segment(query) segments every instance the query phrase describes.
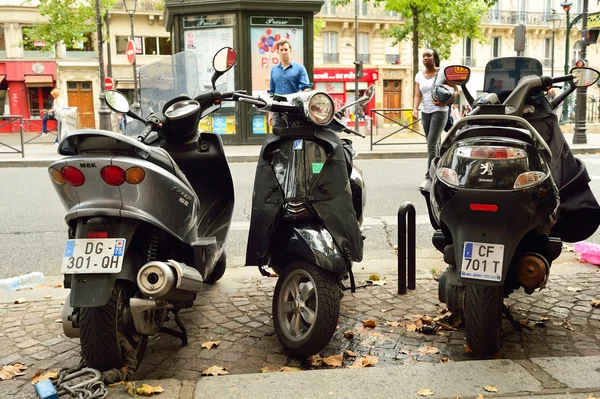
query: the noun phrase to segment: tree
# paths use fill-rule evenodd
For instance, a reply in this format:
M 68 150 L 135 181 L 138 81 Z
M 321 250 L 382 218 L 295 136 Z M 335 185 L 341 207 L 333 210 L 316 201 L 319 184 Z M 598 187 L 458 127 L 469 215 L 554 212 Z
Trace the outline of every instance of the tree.
M 54 51 L 56 63 L 58 59 L 58 46 L 63 44 L 71 45 L 75 43 L 85 43 L 91 33 L 96 32 L 95 7 L 95 0 L 26 0 L 22 5 L 27 6 L 36 6 L 40 15 L 45 18 L 34 25 L 23 29 L 24 44 L 31 45 L 35 42 L 38 49 L 43 52 Z M 116 0 L 99 0 L 104 10 L 113 5 Z M 57 83 L 58 81 L 58 67 L 57 69 Z
M 482 16 L 489 12 L 491 6 L 495 4 L 496 0 L 372 0 L 373 4 L 378 5 L 383 3 L 387 11 L 395 11 L 404 17 L 404 24 L 394 26 L 382 32 L 384 35 L 394 39 L 393 46 L 410 36 L 412 40 L 413 76 L 418 72 L 419 58 L 419 47 L 430 47 L 436 49 L 441 58 L 445 58 L 450 55 L 451 46 L 463 37 L 469 37 L 473 39 L 485 39 L 479 26 Z M 333 0 L 336 4 L 345 5 L 357 0 Z

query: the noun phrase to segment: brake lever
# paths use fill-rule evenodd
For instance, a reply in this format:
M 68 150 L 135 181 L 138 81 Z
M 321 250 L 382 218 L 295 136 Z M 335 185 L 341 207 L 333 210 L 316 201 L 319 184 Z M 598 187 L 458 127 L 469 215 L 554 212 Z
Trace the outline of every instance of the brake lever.
M 346 126 L 344 129 L 344 131 L 351 133 L 358 136 L 362 138 L 365 138 L 366 136 Z

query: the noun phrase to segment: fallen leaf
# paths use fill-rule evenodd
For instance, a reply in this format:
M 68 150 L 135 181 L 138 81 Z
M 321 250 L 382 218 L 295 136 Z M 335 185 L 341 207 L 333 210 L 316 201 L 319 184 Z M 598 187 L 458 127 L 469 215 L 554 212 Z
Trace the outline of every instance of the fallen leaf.
M 440 359 L 441 364 L 442 363 L 448 363 L 449 359 L 448 357 L 444 356 Z
M 23 297 L 19 298 L 18 298 L 12 303 L 15 304 L 21 304 L 26 302 L 27 300 L 27 298 Z
M 311 356 L 307 359 L 309 362 L 310 366 L 314 367 L 318 367 L 322 366 L 323 361 L 322 357 L 318 354 L 316 354 Z
M 428 355 L 435 354 L 439 353 L 439 349 L 436 347 L 429 346 L 419 347 L 418 351 L 420 355 Z
M 7 380 L 11 379 L 16 376 L 24 375 L 26 374 L 21 371 L 26 369 L 28 367 L 21 363 L 17 362 L 12 364 L 3 366 L 1 371 L 0 369 L 0 380 Z
M 434 394 L 434 392 L 429 389 L 421 389 L 416 393 L 420 396 L 426 397 L 429 396 L 433 396 Z
M 380 281 L 380 279 L 378 275 L 377 274 L 373 274 L 369 276 L 368 280 L 375 281 Z
M 339 355 L 328 356 L 330 357 L 323 358 L 323 362 L 328 365 L 334 367 L 339 367 L 342 365 L 343 359 L 343 354 L 337 354 Z
M 260 373 L 267 373 L 272 372 L 274 371 L 268 368 L 270 367 L 266 367 L 266 366 L 262 368 L 261 367 Z
M 353 338 L 354 336 L 354 332 L 351 330 L 346 330 L 344 333 L 344 337 L 349 340 Z
M 344 351 L 344 352 L 347 356 L 352 357 L 357 357 L 357 354 L 352 351 L 348 349 L 347 349 L 345 350 Z
M 484 399 L 483 395 L 481 394 L 479 394 L 476 399 Z
M 41 375 L 41 370 L 37 370 L 32 376 L 31 378 L 33 379 L 36 378 Z
M 417 329 L 417 325 L 415 324 L 408 324 L 405 326 L 406 332 L 415 332 Z
M 149 396 L 153 396 L 155 392 L 156 393 L 160 393 L 164 391 L 162 387 L 160 386 L 153 386 L 146 384 L 142 384 L 136 389 L 136 393 L 140 395 Z
M 590 303 L 592 307 L 600 307 L 600 299 L 596 299 L 598 300 L 591 300 Z
M 472 353 L 472 351 L 468 345 L 469 344 L 464 344 L 466 354 L 467 353 Z
M 412 315 L 413 319 L 414 320 L 418 320 L 423 318 L 425 316 L 421 314 L 414 314 Z
M 352 365 L 348 366 L 348 368 L 361 368 L 373 366 L 378 363 L 378 357 L 370 355 L 366 355 L 365 357 L 360 357 L 356 359 Z
M 402 354 L 406 355 L 410 355 L 411 353 L 409 352 L 411 351 L 405 348 L 403 349 L 401 349 L 399 353 Z
M 62 285 L 60 284 L 56 285 L 55 284 L 55 288 L 62 288 Z
M 42 381 L 49 379 L 57 379 L 58 377 L 58 372 L 54 370 L 48 372 L 42 375 L 40 371 L 38 370 L 32 377 L 32 379 L 31 384 L 34 385 L 39 382 Z
M 365 320 L 363 323 L 363 327 L 367 328 L 367 327 L 371 328 L 375 328 L 376 326 L 376 322 L 373 320 Z
M 209 350 L 214 346 L 218 346 L 221 342 L 222 341 L 210 341 L 202 343 L 201 348 L 206 348 Z
M 498 389 L 492 384 L 493 385 L 485 386 L 483 388 L 484 390 L 490 392 L 498 392 Z
M 46 299 L 51 299 L 52 297 L 52 295 L 44 295 L 43 298 Z
M 214 365 L 209 368 L 202 371 L 200 375 L 207 375 L 205 376 L 211 375 L 215 376 L 228 374 L 224 367 Z
M 449 309 L 445 307 L 440 309 L 440 314 L 445 314 L 449 312 Z
M 279 369 L 278 372 L 292 372 L 303 371 L 301 368 L 295 367 L 284 366 Z
M 387 321 L 386 324 L 390 326 L 395 327 L 399 326 L 400 324 L 399 322 L 395 322 Z
M 127 383 L 124 381 L 118 381 L 120 382 L 116 382 L 108 385 L 109 387 L 113 387 L 121 385 L 125 385 Z
M 586 399 L 600 399 L 600 398 L 595 397 L 594 394 L 590 394 Z
M 125 385 L 127 391 L 130 396 L 137 397 L 135 382 L 126 382 Z

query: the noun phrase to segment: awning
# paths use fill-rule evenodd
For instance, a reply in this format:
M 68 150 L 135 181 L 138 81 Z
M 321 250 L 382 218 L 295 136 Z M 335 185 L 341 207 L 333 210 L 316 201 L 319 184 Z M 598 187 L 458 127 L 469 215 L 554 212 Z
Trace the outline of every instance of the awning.
M 1 85 L 4 81 L 6 77 L 6 75 L 4 75 L 0 74 L 0 83 Z
M 26 86 L 31 87 L 54 87 L 53 77 L 50 75 L 25 75 L 25 82 Z
M 116 89 L 119 90 L 133 90 L 134 88 L 134 82 L 132 81 L 117 81 Z

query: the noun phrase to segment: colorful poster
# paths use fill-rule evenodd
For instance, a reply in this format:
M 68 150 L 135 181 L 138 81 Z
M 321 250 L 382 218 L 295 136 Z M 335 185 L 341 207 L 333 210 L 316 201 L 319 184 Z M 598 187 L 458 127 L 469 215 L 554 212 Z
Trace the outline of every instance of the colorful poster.
M 199 86 L 201 93 L 212 89 L 211 77 L 214 71 L 212 64 L 213 58 L 217 51 L 226 46 L 233 47 L 233 28 L 227 27 L 221 27 L 217 28 L 204 28 L 184 31 L 185 39 L 185 50 L 195 54 L 198 62 L 199 80 Z M 220 77 L 216 83 L 219 91 L 223 92 L 234 91 L 234 77 L 232 69 Z M 224 103 L 223 106 L 231 106 L 235 104 L 231 101 L 229 104 Z
M 286 39 L 290 41 L 292 48 L 291 58 L 296 62 L 304 64 L 304 51 L 302 20 L 301 18 L 281 18 L 251 17 L 251 52 L 252 93 L 254 95 L 266 93 L 269 89 L 271 68 L 279 63 L 277 51 L 277 42 L 282 39 Z
M 226 116 L 226 130 L 225 134 L 234 134 L 236 133 L 236 129 L 235 116 L 231 116 L 233 115 L 229 116 Z
M 224 116 L 213 116 L 212 118 L 213 130 L 215 133 L 222 134 L 226 134 L 226 117 Z
M 199 127 L 200 131 L 207 132 L 211 132 L 212 130 L 212 118 L 213 117 L 209 116 L 200 121 L 199 123 Z
M 253 134 L 267 134 L 267 117 L 264 115 L 254 115 L 252 119 L 252 124 Z

